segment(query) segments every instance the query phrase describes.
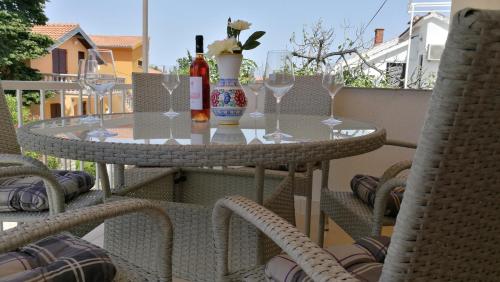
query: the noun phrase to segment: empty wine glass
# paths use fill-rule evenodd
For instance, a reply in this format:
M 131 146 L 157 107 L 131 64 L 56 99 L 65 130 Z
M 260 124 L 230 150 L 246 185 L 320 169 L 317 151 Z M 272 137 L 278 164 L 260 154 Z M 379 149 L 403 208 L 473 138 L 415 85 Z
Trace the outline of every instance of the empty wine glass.
M 173 110 L 173 103 L 172 94 L 175 89 L 179 86 L 180 82 L 178 71 L 177 67 L 174 66 L 170 67 L 165 67 L 165 65 L 162 69 L 162 86 L 169 92 L 170 100 L 170 107 L 169 111 L 164 113 L 164 115 L 170 118 L 173 118 L 178 116 L 180 114 Z
M 258 99 L 259 95 L 264 88 L 264 68 L 256 66 L 251 70 L 247 87 L 252 91 L 255 96 L 255 107 L 253 112 L 249 114 L 250 117 L 257 118 L 262 117 L 265 115 L 264 114 L 258 111 Z
M 92 93 L 90 88 L 85 82 L 85 59 L 79 59 L 78 61 L 78 65 L 77 82 L 84 91 L 85 89 L 88 93 Z M 80 117 L 80 122 L 85 123 L 95 123 L 99 122 L 99 118 L 97 116 L 93 115 L 87 115 L 81 118 Z
M 280 102 L 284 95 L 293 87 L 295 80 L 293 65 L 291 58 L 291 53 L 288 51 L 269 51 L 267 55 L 264 80 L 265 87 L 272 91 L 273 95 L 276 99 L 277 109 L 277 115 L 276 128 L 275 132 L 264 135 L 264 138 L 273 140 L 280 142 L 281 140 L 290 139 L 292 136 L 288 134 L 281 132 L 279 124 L 280 114 Z
M 327 125 L 335 125 L 343 122 L 334 118 L 333 108 L 335 95 L 344 87 L 344 82 L 343 71 L 342 67 L 336 68 L 330 64 L 326 64 L 323 69 L 322 86 L 328 91 L 331 98 L 331 117 L 321 122 Z
M 89 86 L 96 94 L 96 98 L 98 97 L 101 104 L 100 107 L 100 127 L 88 133 L 88 136 L 92 137 L 101 138 L 109 137 L 117 135 L 117 134 L 107 130 L 104 127 L 104 97 L 108 91 L 111 91 L 115 85 L 116 81 L 116 75 L 112 50 L 100 49 L 88 49 L 88 57 L 85 63 L 85 84 Z

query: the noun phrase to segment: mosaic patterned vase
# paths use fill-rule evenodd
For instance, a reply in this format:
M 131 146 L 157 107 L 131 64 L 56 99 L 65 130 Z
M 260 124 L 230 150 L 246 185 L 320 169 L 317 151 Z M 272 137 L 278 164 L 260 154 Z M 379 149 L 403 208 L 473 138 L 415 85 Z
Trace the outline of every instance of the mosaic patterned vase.
M 244 91 L 239 82 L 240 67 L 242 62 L 242 54 L 225 54 L 216 57 L 220 79 L 211 93 L 211 109 L 216 119 L 219 124 L 238 124 L 241 117 L 246 109 L 247 101 Z

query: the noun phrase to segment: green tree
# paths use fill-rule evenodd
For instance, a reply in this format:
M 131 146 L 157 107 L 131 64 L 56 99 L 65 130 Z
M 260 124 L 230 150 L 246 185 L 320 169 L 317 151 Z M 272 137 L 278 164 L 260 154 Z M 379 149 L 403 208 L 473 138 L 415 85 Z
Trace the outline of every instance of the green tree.
M 244 84 L 248 81 L 251 74 L 253 70 L 257 65 L 253 60 L 243 58 L 242 65 L 240 69 L 240 83 Z M 180 75 L 189 75 L 189 71 L 191 63 L 193 59 L 191 54 L 188 50 L 185 57 L 178 58 L 177 61 L 178 66 Z M 217 64 L 214 58 L 206 58 L 207 64 L 209 65 L 210 73 L 210 83 L 215 83 L 219 80 L 219 75 L 217 71 Z
M 53 44 L 53 41 L 47 36 L 32 33 L 31 29 L 34 24 L 45 24 L 47 20 L 43 10 L 45 5 L 46 0 L 0 0 L 0 79 L 19 80 L 39 80 L 40 76 L 35 70 L 26 65 L 26 61 L 40 57 L 47 54 L 47 48 Z

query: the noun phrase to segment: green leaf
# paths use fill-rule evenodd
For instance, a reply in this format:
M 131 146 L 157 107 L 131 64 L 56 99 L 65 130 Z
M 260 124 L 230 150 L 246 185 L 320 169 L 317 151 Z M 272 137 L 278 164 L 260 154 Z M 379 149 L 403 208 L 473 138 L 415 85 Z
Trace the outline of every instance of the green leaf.
M 246 42 L 255 41 L 256 41 L 262 37 L 266 32 L 262 31 L 257 31 L 255 32 L 251 35 L 249 37 Z
M 240 48 L 243 50 L 250 50 L 255 48 L 259 46 L 261 43 L 257 41 L 250 41 L 249 43 L 248 39 L 243 46 Z

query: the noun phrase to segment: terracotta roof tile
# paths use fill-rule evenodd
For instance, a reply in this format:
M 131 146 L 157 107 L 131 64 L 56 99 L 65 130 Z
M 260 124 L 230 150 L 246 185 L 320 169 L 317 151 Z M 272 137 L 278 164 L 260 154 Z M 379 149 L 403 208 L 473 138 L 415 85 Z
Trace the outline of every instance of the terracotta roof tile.
M 60 39 L 62 37 L 69 32 L 80 26 L 77 24 L 68 24 L 64 23 L 66 24 L 57 24 L 37 25 L 33 26 L 32 31 L 32 32 L 49 36 L 51 39 L 56 40 Z
M 95 35 L 91 35 L 90 37 L 98 47 L 117 48 L 133 48 L 142 42 L 142 37 L 140 36 L 111 36 Z

